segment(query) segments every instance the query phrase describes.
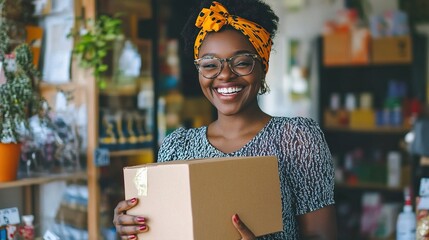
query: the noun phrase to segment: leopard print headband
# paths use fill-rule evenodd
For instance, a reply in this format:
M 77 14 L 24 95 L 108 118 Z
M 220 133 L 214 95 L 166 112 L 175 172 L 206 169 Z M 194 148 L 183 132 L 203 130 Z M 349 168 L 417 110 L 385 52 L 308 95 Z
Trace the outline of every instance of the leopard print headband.
M 198 59 L 199 50 L 207 34 L 212 31 L 217 32 L 225 25 L 229 25 L 231 26 L 245 35 L 256 50 L 258 54 L 262 59 L 265 74 L 268 70 L 270 53 L 272 44 L 272 40 L 269 33 L 264 28 L 258 24 L 235 15 L 230 15 L 225 7 L 221 4 L 215 1 L 214 0 L 209 9 L 203 8 L 196 21 L 195 26 L 201 29 L 195 40 L 194 49 L 194 58 Z

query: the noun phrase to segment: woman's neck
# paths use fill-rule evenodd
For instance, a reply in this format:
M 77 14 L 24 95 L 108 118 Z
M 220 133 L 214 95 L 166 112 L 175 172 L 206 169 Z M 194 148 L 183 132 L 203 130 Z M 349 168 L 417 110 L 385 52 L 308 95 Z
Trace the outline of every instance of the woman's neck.
M 237 151 L 247 144 L 252 139 L 265 127 L 271 118 L 272 117 L 265 113 L 259 108 L 253 110 L 255 111 L 231 115 L 219 115 L 216 121 L 209 125 L 207 133 L 208 141 L 219 150 L 225 153 L 229 153 Z
M 240 113 L 232 115 L 224 115 L 218 112 L 218 117 L 216 121 L 211 124 L 214 129 L 221 131 L 225 135 L 232 134 L 236 135 L 241 132 L 255 132 L 255 131 L 259 132 L 262 127 L 265 126 L 271 117 L 260 109 L 259 107 L 251 109 L 253 111 L 244 111 Z

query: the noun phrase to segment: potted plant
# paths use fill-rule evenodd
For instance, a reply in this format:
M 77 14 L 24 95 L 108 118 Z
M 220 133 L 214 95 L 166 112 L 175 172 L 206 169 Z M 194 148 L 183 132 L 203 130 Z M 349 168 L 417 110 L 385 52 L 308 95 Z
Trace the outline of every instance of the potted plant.
M 119 18 L 120 14 L 112 16 L 104 15 L 99 16 L 97 19 L 88 19 L 83 21 L 82 28 L 76 29 L 69 34 L 69 37 L 73 37 L 75 42 L 73 53 L 77 60 L 79 66 L 85 69 L 91 69 L 94 76 L 100 88 L 102 89 L 106 87 L 106 83 L 102 78 L 103 74 L 109 69 L 109 65 L 106 63 L 106 59 L 109 55 L 109 51 L 113 50 L 114 46 L 121 42 L 124 38 L 122 30 L 122 20 Z
M 24 43 L 16 45 L 11 43 L 8 33 L 8 26 L 4 16 L 5 10 L 4 8 L 6 0 L 0 0 L 0 182 L 10 181 L 16 179 L 19 163 L 21 146 L 20 143 L 20 136 L 24 129 L 29 129 L 29 117 L 35 114 L 45 114 L 45 102 L 41 97 L 37 88 L 40 75 L 33 64 L 33 59 L 30 47 Z

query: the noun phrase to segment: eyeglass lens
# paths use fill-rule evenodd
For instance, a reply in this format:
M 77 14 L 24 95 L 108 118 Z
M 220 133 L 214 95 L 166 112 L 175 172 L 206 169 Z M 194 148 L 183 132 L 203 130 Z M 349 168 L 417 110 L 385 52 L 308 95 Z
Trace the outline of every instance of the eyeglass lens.
M 254 58 L 250 55 L 238 55 L 229 59 L 209 58 L 204 58 L 200 59 L 199 64 L 199 70 L 202 75 L 207 78 L 214 78 L 219 75 L 222 70 L 223 66 L 223 62 L 226 61 L 229 67 L 233 73 L 239 76 L 243 76 L 248 75 L 252 72 L 255 62 Z

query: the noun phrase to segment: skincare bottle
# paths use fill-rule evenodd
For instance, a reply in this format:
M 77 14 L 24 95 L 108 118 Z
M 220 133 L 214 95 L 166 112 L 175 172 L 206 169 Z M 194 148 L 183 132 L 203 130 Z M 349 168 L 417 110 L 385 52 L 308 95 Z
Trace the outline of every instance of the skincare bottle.
M 403 212 L 400 213 L 397 220 L 396 231 L 396 239 L 399 240 L 415 240 L 416 238 L 416 216 L 412 209 L 411 198 L 410 194 L 406 190 L 405 199 L 405 203 L 403 208 Z

